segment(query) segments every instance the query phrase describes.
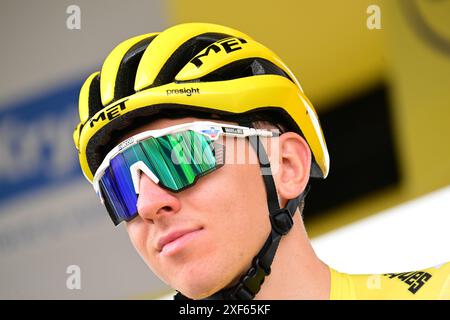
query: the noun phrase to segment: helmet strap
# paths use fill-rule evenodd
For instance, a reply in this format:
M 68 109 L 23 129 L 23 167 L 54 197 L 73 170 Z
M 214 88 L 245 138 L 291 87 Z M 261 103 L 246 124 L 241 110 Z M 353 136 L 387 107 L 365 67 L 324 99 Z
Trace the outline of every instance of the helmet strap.
M 248 139 L 257 154 L 266 191 L 270 222 L 271 222 L 271 231 L 265 243 L 257 255 L 253 258 L 251 266 L 245 274 L 240 279 L 238 283 L 229 288 L 223 289 L 202 300 L 252 300 L 260 290 L 265 279 L 271 272 L 271 266 L 280 242 L 282 236 L 287 234 L 291 229 L 293 225 L 293 216 L 300 203 L 309 191 L 309 184 L 302 193 L 297 197 L 288 201 L 286 207 L 280 209 L 275 183 L 271 172 L 270 163 L 265 149 L 258 136 Z M 191 300 L 179 292 L 174 297 L 175 300 Z M 244 126 L 250 126 L 247 121 Z

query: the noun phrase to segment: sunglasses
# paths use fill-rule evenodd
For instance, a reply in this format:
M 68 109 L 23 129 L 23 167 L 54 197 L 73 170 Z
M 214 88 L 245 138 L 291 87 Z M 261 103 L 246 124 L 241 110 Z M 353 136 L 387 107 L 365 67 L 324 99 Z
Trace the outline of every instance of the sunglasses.
M 96 172 L 93 181 L 93 187 L 105 206 L 115 226 L 124 221 L 130 221 L 138 215 L 137 200 L 139 194 L 140 176 L 142 172 L 156 184 L 173 192 L 179 192 L 194 185 L 199 178 L 223 166 L 225 157 L 225 147 L 216 141 L 222 136 L 228 136 L 242 138 L 254 136 L 271 137 L 275 135 L 272 131 L 206 121 L 199 121 L 172 126 L 158 130 L 152 130 L 139 133 L 123 141 L 108 153 Z

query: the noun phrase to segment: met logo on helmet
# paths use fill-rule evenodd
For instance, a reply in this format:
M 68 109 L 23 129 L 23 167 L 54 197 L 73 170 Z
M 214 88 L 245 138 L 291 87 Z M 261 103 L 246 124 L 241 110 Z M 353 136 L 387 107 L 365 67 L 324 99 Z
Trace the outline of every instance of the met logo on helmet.
M 191 59 L 190 63 L 194 64 L 198 69 L 203 63 L 201 58 L 209 55 L 212 50 L 214 53 L 218 53 L 223 50 L 228 54 L 231 52 L 236 51 L 242 49 L 242 45 L 248 42 L 242 38 L 238 38 L 232 37 L 234 38 L 227 38 L 216 42 L 207 47 L 205 51 L 199 54 L 192 59 Z
M 97 117 L 92 117 L 89 121 L 91 129 L 95 124 L 95 122 L 107 120 L 105 119 L 112 120 L 116 118 L 122 114 L 122 111 L 126 109 L 125 100 L 118 104 L 114 105 L 111 106 L 99 113 Z

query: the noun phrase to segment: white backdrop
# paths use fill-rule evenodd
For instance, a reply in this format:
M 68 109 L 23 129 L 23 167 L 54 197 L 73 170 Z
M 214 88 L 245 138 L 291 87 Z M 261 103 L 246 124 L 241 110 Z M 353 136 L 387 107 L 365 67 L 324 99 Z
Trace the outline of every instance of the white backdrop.
M 339 271 L 350 273 L 377 273 L 409 271 L 426 268 L 446 262 L 450 262 L 450 186 L 384 211 L 365 219 L 338 229 L 313 239 L 313 245 L 319 257 L 328 264 Z

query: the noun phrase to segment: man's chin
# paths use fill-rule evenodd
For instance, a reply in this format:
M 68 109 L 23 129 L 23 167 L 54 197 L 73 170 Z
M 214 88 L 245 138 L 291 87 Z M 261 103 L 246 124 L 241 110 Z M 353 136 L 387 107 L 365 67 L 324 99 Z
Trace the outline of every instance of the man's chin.
M 185 296 L 191 299 L 195 300 L 199 300 L 204 299 L 212 295 L 218 291 L 220 291 L 220 289 L 214 290 L 215 289 L 210 289 L 205 291 L 201 290 L 198 289 L 200 288 L 191 288 L 193 289 L 177 290 L 179 291 Z
M 227 283 L 224 282 L 223 279 L 218 279 L 211 277 L 195 277 L 191 275 L 189 278 L 189 282 L 187 284 L 186 282 L 179 286 L 178 290 L 185 296 L 191 299 L 198 300 L 206 298 L 216 293 L 226 286 Z M 193 282 L 191 281 L 197 279 L 197 281 Z

